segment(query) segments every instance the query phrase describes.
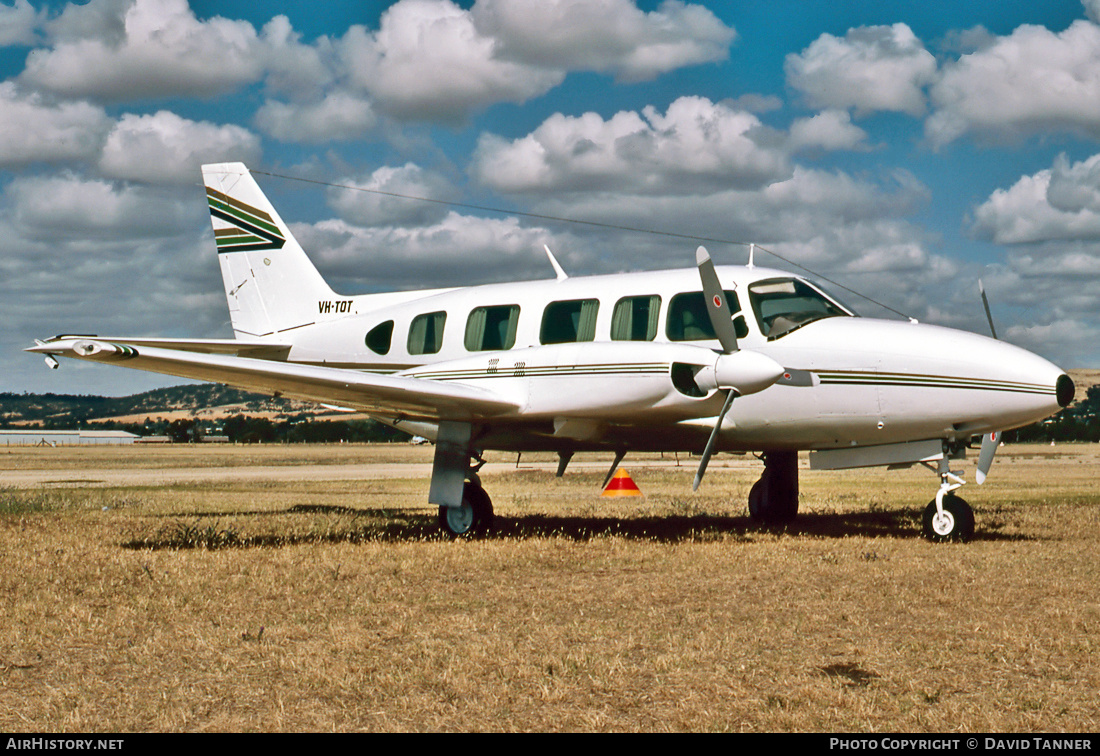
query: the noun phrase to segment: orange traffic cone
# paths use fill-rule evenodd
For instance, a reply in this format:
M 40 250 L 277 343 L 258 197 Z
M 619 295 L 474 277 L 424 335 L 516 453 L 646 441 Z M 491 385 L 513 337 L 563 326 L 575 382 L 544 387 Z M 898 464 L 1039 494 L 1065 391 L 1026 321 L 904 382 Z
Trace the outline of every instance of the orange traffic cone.
M 620 468 L 610 480 L 600 496 L 604 497 L 627 496 L 642 496 L 642 493 L 625 469 Z

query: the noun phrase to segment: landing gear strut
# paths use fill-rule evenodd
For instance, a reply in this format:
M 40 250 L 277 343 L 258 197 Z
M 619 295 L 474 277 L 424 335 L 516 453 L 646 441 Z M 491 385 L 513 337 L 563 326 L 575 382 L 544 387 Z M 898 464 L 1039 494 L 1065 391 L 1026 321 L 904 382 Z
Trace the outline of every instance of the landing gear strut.
M 750 489 L 748 504 L 750 517 L 757 522 L 768 525 L 786 524 L 794 520 L 798 509 L 798 460 L 796 451 L 770 451 L 763 454 L 765 468 L 761 477 Z
M 439 505 L 438 522 L 443 532 L 453 538 L 471 538 L 483 535 L 491 529 L 493 518 L 492 502 L 480 484 L 477 473 L 485 463 L 473 442 L 473 426 L 469 423 L 454 421 L 440 421 L 438 428 L 428 502 Z

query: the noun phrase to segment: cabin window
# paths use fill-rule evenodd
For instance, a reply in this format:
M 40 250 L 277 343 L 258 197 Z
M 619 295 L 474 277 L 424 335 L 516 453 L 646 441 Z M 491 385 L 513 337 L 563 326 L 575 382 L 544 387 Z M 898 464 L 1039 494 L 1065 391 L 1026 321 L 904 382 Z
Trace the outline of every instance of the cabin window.
M 365 337 L 365 343 L 367 347 L 376 353 L 383 355 L 387 354 L 390 350 L 394 325 L 394 321 L 390 320 L 379 324 L 368 332 Z
M 704 294 L 700 292 L 681 293 L 673 297 L 670 303 L 666 328 L 666 333 L 670 341 L 716 340 L 716 335 L 712 326 Z M 748 334 L 747 322 L 740 312 L 741 308 L 735 291 L 725 290 L 725 296 L 733 317 L 735 332 L 738 338 L 745 338 Z
M 550 303 L 545 309 L 540 332 L 540 343 L 551 344 L 594 341 L 598 306 L 598 299 L 585 300 L 563 301 Z
M 520 308 L 518 304 L 475 308 L 470 314 L 465 331 L 465 346 L 468 351 L 485 351 L 511 349 L 515 344 Z
M 661 300 L 657 295 L 622 298 L 616 303 L 613 313 L 611 328 L 611 340 L 651 341 L 656 337 Z
M 446 312 L 440 311 L 416 316 L 411 322 L 407 344 L 408 353 L 412 355 L 427 354 L 436 354 L 441 350 L 446 319 Z
M 828 317 L 852 315 L 805 282 L 795 279 L 774 279 L 755 283 L 749 286 L 750 300 L 762 333 L 771 340 L 782 336 L 809 323 Z

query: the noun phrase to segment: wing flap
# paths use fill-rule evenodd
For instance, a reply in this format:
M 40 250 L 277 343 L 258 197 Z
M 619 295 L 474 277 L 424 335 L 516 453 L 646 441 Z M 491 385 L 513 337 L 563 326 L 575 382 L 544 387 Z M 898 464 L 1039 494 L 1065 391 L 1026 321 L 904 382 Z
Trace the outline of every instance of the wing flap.
M 236 388 L 320 403 L 335 404 L 364 411 L 435 420 L 466 420 L 503 415 L 518 410 L 519 404 L 487 391 L 458 383 L 394 375 L 383 375 L 339 368 L 306 365 L 225 354 L 197 352 L 143 345 L 142 340 L 110 341 L 97 338 L 64 338 L 29 347 L 27 351 L 117 365 L 153 372 L 225 384 Z

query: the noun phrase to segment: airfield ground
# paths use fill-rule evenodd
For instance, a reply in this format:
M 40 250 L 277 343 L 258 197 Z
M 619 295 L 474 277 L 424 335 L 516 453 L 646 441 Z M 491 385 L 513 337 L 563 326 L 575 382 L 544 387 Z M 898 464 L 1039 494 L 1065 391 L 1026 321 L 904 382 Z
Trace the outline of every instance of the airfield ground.
M 437 534 L 434 509 L 425 506 L 430 447 L 354 446 L 0 448 L 0 731 L 323 731 L 332 730 L 1096 732 L 1100 723 L 1100 449 L 1095 445 L 1005 447 L 987 484 L 963 489 L 977 513 L 978 537 L 967 545 L 932 545 L 918 538 L 918 516 L 936 488 L 928 470 L 803 472 L 800 521 L 784 531 L 753 527 L 742 504 L 761 467 L 752 457 L 719 457 L 697 495 L 690 492 L 694 460 L 629 456 L 625 464 L 646 497 L 601 499 L 598 489 L 610 458 L 578 458 L 563 479 L 553 478 L 553 458 L 494 455 L 482 475 L 499 517 L 496 535 L 478 542 L 448 542 Z

